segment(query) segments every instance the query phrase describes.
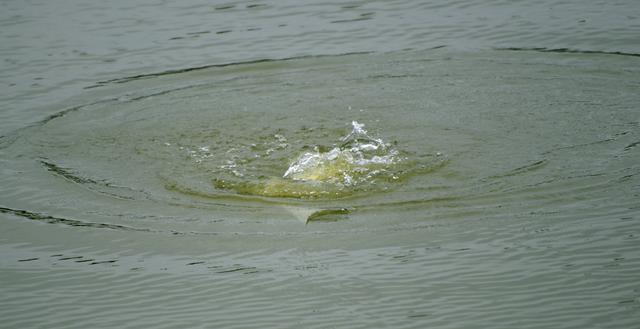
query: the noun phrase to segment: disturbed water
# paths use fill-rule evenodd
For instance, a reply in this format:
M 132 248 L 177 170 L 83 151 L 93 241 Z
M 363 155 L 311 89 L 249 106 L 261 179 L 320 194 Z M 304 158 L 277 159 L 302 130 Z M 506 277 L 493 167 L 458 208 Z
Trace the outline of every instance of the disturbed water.
M 633 328 L 640 320 L 639 194 L 640 190 L 640 73 L 639 6 L 633 2 L 603 3 L 420 2 L 416 1 L 331 3 L 203 3 L 192 1 L 173 6 L 150 1 L 112 6 L 10 2 L 2 4 L 2 63 L 0 103 L 0 295 L 2 328 L 127 328 L 425 328 Z

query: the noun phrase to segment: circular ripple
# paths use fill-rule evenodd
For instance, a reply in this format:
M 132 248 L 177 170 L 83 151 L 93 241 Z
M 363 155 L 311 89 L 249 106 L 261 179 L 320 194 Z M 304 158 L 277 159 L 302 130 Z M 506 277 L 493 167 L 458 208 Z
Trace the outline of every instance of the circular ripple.
M 639 171 L 631 159 L 637 143 L 637 119 L 633 115 L 635 79 L 627 69 L 625 60 L 607 62 L 610 69 L 592 72 L 599 55 L 498 51 L 470 54 L 439 51 L 309 58 L 221 67 L 119 80 L 85 95 L 82 102 L 4 140 L 4 152 L 12 154 L 2 179 L 4 186 L 16 186 L 5 209 L 34 219 L 80 225 L 177 233 L 306 234 L 417 229 L 434 220 L 491 216 L 518 216 L 544 208 L 552 212 L 578 200 L 593 200 L 604 190 L 616 190 Z M 366 156 L 394 156 L 392 163 L 379 167 L 345 167 L 332 163 L 335 173 L 317 181 L 292 179 L 284 173 L 306 153 L 325 155 L 335 149 L 346 152 L 343 138 L 351 132 L 353 121 L 364 124 L 372 140 L 383 140 L 387 153 Z M 333 222 L 311 231 L 286 219 Z M 365 172 L 357 184 L 347 180 L 359 172 Z M 604 112 L 601 107 L 615 100 Z

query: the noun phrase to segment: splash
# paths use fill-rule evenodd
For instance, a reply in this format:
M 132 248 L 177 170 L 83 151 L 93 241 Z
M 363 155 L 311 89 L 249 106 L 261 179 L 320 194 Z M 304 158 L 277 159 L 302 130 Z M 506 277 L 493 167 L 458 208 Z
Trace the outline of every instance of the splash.
M 401 160 L 397 152 L 382 140 L 378 138 L 372 138 L 364 128 L 364 124 L 352 120 L 352 131 L 346 136 L 341 139 L 342 144 L 326 152 L 320 152 L 317 147 L 314 152 L 307 152 L 298 157 L 289 167 L 282 177 L 298 181 L 311 181 L 350 186 L 356 185 L 371 179 L 377 175 L 386 171 L 388 167 Z
M 341 138 L 337 139 L 331 148 L 314 146 L 312 150 L 302 153 L 291 161 L 287 169 L 282 171 L 281 176 L 275 176 L 259 178 L 237 177 L 242 180 L 217 178 L 213 180 L 214 188 L 225 190 L 232 190 L 240 194 L 257 195 L 271 197 L 300 198 L 338 198 L 348 196 L 359 192 L 386 189 L 389 183 L 399 179 L 400 175 L 406 171 L 403 165 L 408 161 L 388 143 L 379 138 L 372 137 L 365 129 L 365 125 L 355 121 L 351 121 L 351 131 Z

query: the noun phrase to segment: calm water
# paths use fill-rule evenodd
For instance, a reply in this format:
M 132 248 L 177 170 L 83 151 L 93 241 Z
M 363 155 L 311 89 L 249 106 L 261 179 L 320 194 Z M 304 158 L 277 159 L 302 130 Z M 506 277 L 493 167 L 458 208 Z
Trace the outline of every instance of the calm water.
M 2 328 L 634 328 L 640 321 L 640 5 L 635 1 L 601 2 L 423 1 L 276 2 L 118 1 L 105 4 L 79 1 L 5 1 L 0 4 L 0 314 Z

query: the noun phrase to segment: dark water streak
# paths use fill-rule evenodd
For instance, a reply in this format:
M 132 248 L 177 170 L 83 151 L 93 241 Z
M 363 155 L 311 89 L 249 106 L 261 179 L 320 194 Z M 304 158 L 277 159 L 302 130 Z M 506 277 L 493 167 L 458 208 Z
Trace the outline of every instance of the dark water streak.
M 123 231 L 156 232 L 158 232 L 147 228 L 138 228 L 121 225 L 102 223 L 87 222 L 79 220 L 57 217 L 33 212 L 25 210 L 0 207 L 0 213 L 9 214 L 22 218 L 52 224 L 61 224 L 76 227 L 84 227 L 102 229 L 107 229 Z

